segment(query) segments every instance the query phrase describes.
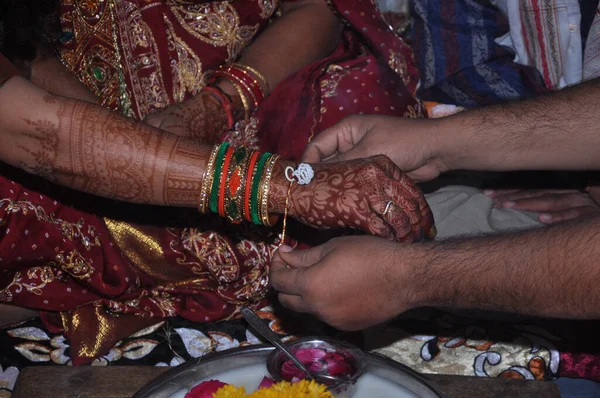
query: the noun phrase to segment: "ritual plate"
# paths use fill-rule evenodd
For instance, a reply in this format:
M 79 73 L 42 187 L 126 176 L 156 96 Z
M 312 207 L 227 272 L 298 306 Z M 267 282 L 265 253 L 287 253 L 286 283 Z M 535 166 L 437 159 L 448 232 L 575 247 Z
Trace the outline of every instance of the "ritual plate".
M 264 376 L 269 376 L 266 366 L 267 357 L 275 349 L 270 346 L 257 345 L 244 347 L 207 355 L 198 360 L 191 360 L 172 369 L 144 386 L 132 398 L 183 398 L 190 388 L 206 380 L 216 379 L 226 383 L 245 387 L 246 391 L 250 392 L 256 389 Z M 422 376 L 405 366 L 382 355 L 365 353 L 367 364 L 366 371 L 358 380 L 353 398 L 443 398 L 442 393 L 429 381 Z

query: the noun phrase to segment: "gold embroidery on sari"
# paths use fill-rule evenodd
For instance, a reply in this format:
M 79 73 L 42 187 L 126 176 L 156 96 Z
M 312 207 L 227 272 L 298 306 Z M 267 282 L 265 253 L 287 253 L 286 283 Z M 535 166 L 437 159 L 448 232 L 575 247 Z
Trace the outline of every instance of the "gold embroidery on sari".
M 261 18 L 267 19 L 271 17 L 279 5 L 279 0 L 258 0 L 258 3 L 261 10 L 261 15 L 260 13 Z
M 238 57 L 243 48 L 250 42 L 259 29 L 259 23 L 253 26 L 245 25 L 240 25 L 239 15 L 229 1 L 216 1 L 208 3 L 194 4 L 187 4 L 178 0 L 169 0 L 170 8 L 180 24 L 188 33 L 202 41 L 216 47 L 226 47 L 228 54 L 228 61 L 231 61 Z
M 83 1 L 63 0 L 62 5 L 72 7 L 72 11 L 61 14 L 61 23 L 66 28 L 62 31 L 66 36 L 71 35 L 78 45 L 75 49 L 61 49 L 60 58 L 64 65 L 76 75 L 95 95 L 101 99 L 101 104 L 112 109 L 120 108 L 125 115 L 131 116 L 129 93 L 125 84 L 122 69 L 123 71 L 116 34 L 114 4 L 111 0 L 101 1 L 87 0 Z M 94 39 L 98 42 L 90 48 L 90 42 Z
M 327 68 L 326 77 L 320 82 L 322 97 L 326 98 L 333 97 L 337 95 L 336 90 L 343 77 L 349 73 L 346 69 L 339 65 L 332 64 Z
M 56 257 L 56 263 L 52 262 L 48 264 L 57 267 L 61 269 L 70 275 L 78 279 L 85 280 L 90 279 L 95 270 L 90 261 L 88 260 L 76 250 L 73 250 L 66 255 L 63 253 L 59 253 Z
M 5 208 L 8 213 L 16 213 L 20 212 L 26 217 L 30 211 L 34 212 L 38 220 L 55 225 L 61 233 L 71 241 L 79 238 L 84 247 L 88 250 L 93 246 L 100 246 L 100 241 L 93 226 L 88 226 L 87 232 L 84 232 L 85 228 L 85 223 L 82 218 L 76 223 L 65 221 L 59 218 L 56 218 L 54 214 L 49 214 L 40 206 L 28 201 L 16 201 L 6 198 L 0 201 L 0 208 Z
M 423 110 L 423 105 L 422 107 L 420 100 L 416 100 L 419 102 L 415 105 L 409 105 L 403 116 L 405 118 L 422 118 L 424 117 Z
M 246 120 L 241 120 L 237 122 L 233 130 L 229 131 L 226 135 L 223 140 L 229 142 L 233 146 L 246 146 L 253 150 L 259 150 L 258 141 L 258 124 L 259 122 L 257 118 L 253 116 Z
M 24 289 L 28 292 L 40 296 L 42 293 L 42 289 L 55 280 L 55 275 L 53 269 L 49 266 L 44 266 L 40 267 L 33 267 L 27 271 L 27 277 L 30 279 L 40 279 L 40 284 L 22 282 L 23 280 L 21 272 L 16 272 L 10 284 L 3 289 L 0 289 L 0 302 L 11 302 L 13 298 L 13 292 L 10 291 L 11 288 L 15 288 L 14 294 L 21 293 Z
M 137 111 L 137 117 L 141 119 L 151 113 L 164 108 L 169 105 L 170 101 L 163 78 L 159 51 L 151 29 L 143 19 L 141 13 L 142 9 L 136 4 L 126 1 L 114 2 L 116 12 L 118 16 L 119 42 L 124 54 L 128 55 L 124 61 L 123 73 L 128 75 L 128 80 L 131 84 L 132 99 L 135 103 Z M 147 76 L 147 70 L 156 70 Z
M 199 260 L 201 265 L 205 265 L 207 267 L 192 267 L 192 271 L 198 275 L 204 275 L 209 271 L 216 278 L 219 283 L 231 283 L 239 278 L 240 270 L 236 255 L 229 243 L 219 234 L 212 232 L 203 232 L 194 228 L 186 228 L 181 234 L 181 243 L 186 251 Z
M 182 102 L 185 98 L 187 94 L 194 96 L 206 85 L 206 75 L 202 73 L 202 63 L 199 57 L 181 38 L 177 36 L 171 22 L 165 16 L 164 20 L 167 27 L 167 37 L 169 40 L 170 50 L 175 50 L 177 54 L 177 60 L 172 62 L 173 86 L 173 96 L 176 102 Z
M 408 68 L 406 58 L 401 53 L 397 53 L 390 49 L 388 62 L 389 66 L 394 72 L 400 76 L 403 82 L 407 87 L 410 82 L 411 78 L 408 74 Z

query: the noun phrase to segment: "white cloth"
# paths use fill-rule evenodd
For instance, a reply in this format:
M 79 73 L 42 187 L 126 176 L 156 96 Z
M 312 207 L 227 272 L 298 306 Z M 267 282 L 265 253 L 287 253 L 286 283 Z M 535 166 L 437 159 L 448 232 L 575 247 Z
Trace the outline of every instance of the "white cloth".
M 492 0 L 493 4 L 503 12 L 509 20 L 510 30 L 507 34 L 497 39 L 498 43 L 512 48 L 516 53 L 515 62 L 525 65 L 536 67 L 541 73 L 550 89 L 559 89 L 580 83 L 583 76 L 583 51 L 581 37 L 581 12 L 578 0 L 545 0 L 537 2 L 541 6 L 533 7 L 530 0 Z
M 454 237 L 488 234 L 494 234 L 511 231 L 515 231 L 536 228 L 544 225 L 537 220 L 537 214 L 510 209 L 501 209 L 493 208 L 493 200 L 485 195 L 479 189 L 463 186 L 448 186 L 426 195 L 426 199 L 432 210 L 438 233 L 435 240 L 441 240 Z

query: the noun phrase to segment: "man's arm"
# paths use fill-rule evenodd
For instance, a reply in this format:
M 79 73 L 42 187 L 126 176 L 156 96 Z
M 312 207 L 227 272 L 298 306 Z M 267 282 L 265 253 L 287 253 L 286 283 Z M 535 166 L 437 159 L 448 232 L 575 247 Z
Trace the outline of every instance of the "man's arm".
M 600 170 L 600 157 L 597 152 L 600 147 L 600 113 L 597 108 L 600 101 L 600 78 L 543 97 L 473 110 L 435 121 L 435 152 L 450 169 L 489 170 L 507 171 L 514 170 Z
M 340 330 L 359 330 L 385 322 L 412 308 L 427 306 L 447 308 L 502 311 L 548 317 L 579 319 L 599 319 L 600 313 L 600 217 L 537 230 L 500 236 L 470 238 L 442 242 L 415 244 L 401 244 L 367 236 L 353 236 L 334 239 L 306 250 L 295 250 L 283 245 L 273 258 L 270 272 L 272 285 L 283 305 L 295 311 L 310 313 Z
M 411 268 L 414 273 L 413 284 L 419 288 L 415 292 L 417 305 L 503 311 L 540 316 L 564 318 L 597 319 L 600 315 L 600 218 L 596 217 L 585 220 L 527 232 L 419 245 L 414 245 Z M 407 250 L 406 246 L 398 246 L 396 261 L 402 263 Z

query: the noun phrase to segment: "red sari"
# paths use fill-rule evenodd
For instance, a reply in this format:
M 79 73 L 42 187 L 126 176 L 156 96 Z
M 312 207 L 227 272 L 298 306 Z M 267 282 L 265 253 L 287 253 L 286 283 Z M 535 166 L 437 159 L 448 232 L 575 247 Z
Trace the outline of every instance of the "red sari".
M 269 286 L 268 267 L 274 244 L 222 233 L 205 228 L 168 228 L 138 225 L 100 217 L 66 206 L 0 176 L 0 302 L 43 310 L 46 324 L 55 331 L 62 330 L 70 337 L 71 355 L 75 364 L 85 363 L 109 350 L 118 340 L 162 318 L 179 315 L 196 323 L 226 319 L 236 314 L 238 305 L 257 305 L 264 299 Z M 106 105 L 131 117 L 140 118 L 196 94 L 202 87 L 209 72 L 220 65 L 236 58 L 277 12 L 277 0 L 239 0 L 215 2 L 187 0 L 78 1 L 64 0 L 62 10 L 62 60 Z M 290 158 L 298 158 L 313 135 L 348 115 L 361 113 L 422 117 L 422 108 L 413 95 L 418 80 L 409 46 L 389 32 L 371 1 L 336 1 L 329 2 L 348 25 L 338 48 L 328 57 L 305 67 L 278 85 L 249 121 L 224 134 L 222 139 L 275 152 Z

